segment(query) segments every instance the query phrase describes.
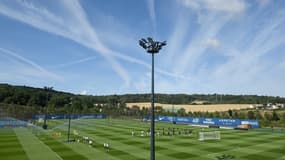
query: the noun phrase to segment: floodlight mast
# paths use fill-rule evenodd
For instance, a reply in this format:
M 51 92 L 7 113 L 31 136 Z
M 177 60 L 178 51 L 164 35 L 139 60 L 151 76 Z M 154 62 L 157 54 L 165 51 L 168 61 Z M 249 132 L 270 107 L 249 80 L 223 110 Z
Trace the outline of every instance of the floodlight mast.
M 49 98 L 49 94 L 53 89 L 53 87 L 44 87 L 44 89 L 46 92 L 46 98 L 45 113 L 44 120 L 43 129 L 47 129 L 47 121 L 48 107 Z
M 151 137 L 150 142 L 151 140 L 150 147 L 150 160 L 155 160 L 155 134 L 154 136 L 155 129 L 155 125 L 154 121 L 155 117 L 154 108 L 154 54 L 159 53 L 159 52 L 162 48 L 162 47 L 166 45 L 166 41 L 161 42 L 155 41 L 152 38 L 148 37 L 147 40 L 143 38 L 140 40 L 139 41 L 139 45 L 144 48 L 147 52 L 148 53 L 152 54 L 152 69 L 151 86 L 151 131 Z
M 71 114 L 72 100 L 73 100 L 71 96 L 70 101 L 69 106 L 70 104 L 69 109 L 68 117 L 69 115 L 68 120 L 68 133 L 67 142 L 70 142 L 70 128 L 71 118 Z

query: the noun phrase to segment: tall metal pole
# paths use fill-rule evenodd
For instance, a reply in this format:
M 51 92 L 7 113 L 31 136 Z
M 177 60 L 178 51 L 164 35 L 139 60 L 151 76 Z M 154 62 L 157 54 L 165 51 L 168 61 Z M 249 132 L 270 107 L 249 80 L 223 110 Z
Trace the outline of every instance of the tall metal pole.
M 151 99 L 151 145 L 150 143 L 151 153 L 150 158 L 151 160 L 155 160 L 155 137 L 154 132 L 155 128 L 154 119 L 155 119 L 154 112 L 154 53 L 152 53 L 152 74 L 151 89 L 152 94 Z
M 152 38 L 148 37 L 147 40 L 143 38 L 140 40 L 139 41 L 139 45 L 145 49 L 146 49 L 146 51 L 152 55 L 152 70 L 151 87 L 151 126 L 150 130 L 151 134 L 150 145 L 150 160 L 155 160 L 155 121 L 154 104 L 154 54 L 158 53 L 161 48 L 166 45 L 166 41 L 162 42 L 158 42 L 153 40 Z
M 70 142 L 70 128 L 71 116 L 71 112 L 72 102 L 72 98 L 70 98 L 71 103 L 70 101 L 69 113 L 69 117 L 68 130 L 68 135 L 67 142 Z
M 52 91 L 53 89 L 53 87 L 44 87 L 44 89 L 47 93 L 46 98 L 46 102 L 45 111 L 44 122 L 43 129 L 47 129 L 47 115 L 48 109 L 49 95 L 49 91 Z
M 69 118 L 68 131 L 68 137 L 67 141 L 70 142 L 70 124 L 71 118 L 71 114 L 69 112 Z
M 47 91 L 46 98 L 46 102 L 45 111 L 44 122 L 43 129 L 47 129 L 47 119 L 48 105 L 48 96 L 49 92 L 48 94 L 48 88 L 45 90 Z

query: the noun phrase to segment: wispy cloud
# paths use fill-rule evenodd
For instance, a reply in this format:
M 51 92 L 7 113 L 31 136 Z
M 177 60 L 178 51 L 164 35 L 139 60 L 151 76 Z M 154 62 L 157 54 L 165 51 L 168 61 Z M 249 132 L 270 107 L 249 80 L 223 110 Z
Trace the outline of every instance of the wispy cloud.
M 163 61 L 163 63 L 168 65 L 169 64 L 177 57 L 177 53 L 179 53 L 180 54 L 185 46 L 184 46 L 183 42 L 185 42 L 188 34 L 189 34 L 189 29 L 190 23 L 186 21 L 184 16 L 179 16 L 174 24 L 173 30 L 168 39 L 169 46 L 165 47 L 165 53 L 166 51 Z
M 213 11 L 219 11 L 231 13 L 238 13 L 243 12 L 246 8 L 247 7 L 246 2 L 245 4 L 243 0 L 176 0 L 178 1 L 185 6 L 196 10 L 200 10 L 205 9 Z
M 60 1 L 58 6 L 64 14 L 54 14 L 52 10 L 48 9 L 43 6 L 37 6 L 31 2 L 18 0 L 16 4 L 17 6 L 13 6 L 5 5 L 5 3 L 0 3 L 0 14 L 2 14 L 19 21 L 30 25 L 40 30 L 48 32 L 52 34 L 58 35 L 76 42 L 82 45 L 95 51 L 103 56 L 111 65 L 113 69 L 125 82 L 125 86 L 129 86 L 131 79 L 128 73 L 116 59 L 124 60 L 125 61 L 142 65 L 150 69 L 150 64 L 145 62 L 141 60 L 125 54 L 121 54 L 120 52 L 113 50 L 105 45 L 99 38 L 97 33 L 94 28 L 90 23 L 86 14 L 79 1 L 75 0 L 68 0 Z M 154 6 L 154 1 L 148 1 L 149 12 L 153 23 L 155 28 L 156 21 Z M 157 72 L 164 75 L 179 78 L 183 78 L 184 76 L 166 71 L 162 69 L 158 69 Z M 16 9 L 20 6 L 20 10 Z
M 247 93 L 253 93 L 272 94 L 274 89 L 274 92 L 281 94 L 278 88 L 278 85 L 273 85 L 275 80 L 274 80 L 272 73 L 274 69 L 271 69 L 272 66 L 272 60 L 263 57 L 274 55 L 273 50 L 285 44 L 285 40 L 279 36 L 285 30 L 280 26 L 284 26 L 285 22 L 284 16 L 285 16 L 283 11 L 267 12 L 266 14 L 270 14 L 271 19 L 266 19 L 266 22 L 261 23 L 255 22 L 258 27 L 253 34 L 252 28 L 257 26 L 252 26 L 246 29 L 244 28 L 237 33 L 243 35 L 238 41 L 239 42 L 233 44 L 229 41 L 225 41 L 225 46 L 233 46 L 232 51 L 238 52 L 234 56 L 229 59 L 225 63 L 219 64 L 217 68 L 206 76 L 211 77 L 211 83 L 214 84 L 223 90 L 227 90 L 227 92 L 242 92 L 242 90 L 246 90 Z M 247 17 L 248 21 L 250 22 L 254 20 L 256 21 L 260 15 L 253 16 Z M 281 62 L 276 61 L 273 64 L 277 66 Z M 270 86 L 269 88 L 265 89 L 261 86 L 265 87 Z M 260 19 L 259 21 L 264 21 Z
M 189 41 L 184 50 L 181 51 L 182 53 L 179 59 L 180 64 L 174 67 L 174 72 L 178 74 L 185 74 L 185 72 L 193 71 L 195 65 L 196 66 L 198 62 L 198 59 L 202 57 L 207 49 L 208 46 L 206 45 L 209 38 L 218 36 L 217 35 L 221 29 L 230 19 L 230 17 L 226 16 L 220 16 L 213 14 L 207 14 L 208 18 L 202 21 L 199 28 L 195 34 L 193 34 L 191 41 Z M 208 27 L 211 26 L 210 28 Z
M 181 26 L 177 26 L 173 36 L 171 37 L 170 41 L 175 41 L 175 44 L 184 44 L 182 47 L 176 48 L 174 47 L 176 52 L 179 52 L 178 60 L 179 64 L 172 68 L 174 72 L 179 75 L 191 75 L 196 70 L 200 60 L 206 53 L 209 48 L 216 48 L 220 46 L 221 42 L 216 38 L 220 33 L 222 28 L 224 27 L 235 18 L 236 18 L 236 14 L 241 15 L 247 8 L 248 4 L 241 0 L 219 0 L 215 1 L 207 0 L 177 0 L 178 4 L 183 5 L 187 9 L 188 7 L 190 12 L 195 12 L 194 14 L 197 18 L 194 22 L 188 21 L 181 23 L 178 18 L 178 24 L 185 25 L 188 23 L 192 24 L 193 26 L 197 26 L 194 33 L 191 33 L 191 39 L 187 41 L 185 45 L 185 38 L 176 38 L 181 37 L 181 33 L 185 34 L 190 34 L 190 30 L 186 27 L 187 31 L 180 31 Z M 183 22 L 187 19 L 187 15 L 182 15 Z
M 219 39 L 209 38 L 206 43 L 208 47 L 213 48 L 217 48 L 221 45 L 219 40 L 217 40 Z
M 95 12 L 96 17 L 87 17 L 90 12 L 93 16 L 94 11 L 84 10 L 89 8 L 84 6 L 89 1 L 67 0 L 57 1 L 56 7 L 42 4 L 44 2 L 37 2 L 14 0 L 16 1 L 3 0 L 0 4 L 0 13 L 15 20 L 29 25 L 35 28 L 64 38 L 75 42 L 101 55 L 117 75 L 123 80 L 124 88 L 119 91 L 133 88 L 146 93 L 149 87 L 149 73 L 151 66 L 146 60 L 146 56 L 132 53 L 144 54 L 137 45 L 137 39 L 146 27 L 148 32 L 150 27 L 161 37 L 170 37 L 167 39 L 168 44 L 156 58 L 155 68 L 156 76 L 157 90 L 164 92 L 203 92 L 252 93 L 256 92 L 261 93 L 268 91 L 272 88 L 276 94 L 282 92 L 273 84 L 259 92 L 258 88 L 271 82 L 281 83 L 285 76 L 279 76 L 280 80 L 271 81 L 265 78 L 276 75 L 277 71 L 284 71 L 284 64 L 276 50 L 284 50 L 285 39 L 281 36 L 284 32 L 285 18 L 285 13 L 282 7 L 278 7 L 278 2 L 272 3 L 266 0 L 256 0 L 252 1 L 240 0 L 178 0 L 171 2 L 172 6 L 166 9 L 160 8 L 162 1 L 146 0 L 146 6 L 140 6 L 146 13 L 136 13 L 135 21 L 139 17 L 146 18 L 140 20 L 140 24 L 134 27 L 132 21 L 124 19 L 111 11 L 107 13 Z M 95 56 L 69 62 L 63 62 L 55 67 L 66 67 L 94 60 Z M 166 24 L 163 29 L 155 31 L 157 25 Z M 176 13 L 156 19 L 161 15 L 167 13 Z M 38 68 L 32 67 L 34 71 L 43 72 Z M 76 91 L 81 91 L 87 87 L 82 87 Z M 275 57 L 274 62 L 270 57 Z M 140 73 L 135 73 L 137 68 Z M 166 3 L 162 7 L 168 7 Z M 147 25 L 150 20 L 151 26 Z M 31 66 L 31 64 L 23 63 Z
M 96 56 L 92 56 L 85 58 L 70 62 L 60 64 L 56 65 L 53 65 L 52 68 L 59 68 L 71 66 L 85 62 L 96 59 Z
M 14 52 L 10 50 L 5 49 L 0 47 L 0 53 L 5 54 L 16 60 L 21 62 L 22 63 L 23 63 L 29 67 L 30 67 L 35 70 L 26 69 L 27 72 L 21 73 L 24 74 L 32 74 L 34 76 L 41 76 L 46 77 L 57 80 L 62 80 L 62 77 L 59 76 L 47 70 L 41 66 L 34 62 Z M 23 70 L 23 68 L 20 69 Z
M 147 5 L 149 14 L 151 21 L 154 34 L 153 36 L 156 36 L 156 21 L 155 6 L 155 0 L 147 0 Z
M 60 1 L 62 9 L 66 14 L 60 15 L 56 15 L 47 9 L 41 6 L 36 6 L 30 2 L 17 0 L 17 7 L 13 7 L 6 5 L 0 3 L 0 13 L 7 16 L 22 22 L 30 25 L 38 29 L 54 34 L 59 35 L 63 37 L 74 41 L 86 47 L 90 48 L 99 53 L 109 62 L 116 73 L 124 80 L 126 84 L 129 84 L 130 78 L 126 70 L 122 67 L 118 61 L 114 59 L 113 54 L 116 53 L 103 44 L 99 39 L 94 29 L 91 25 L 88 20 L 85 12 L 77 0 L 68 0 Z M 21 10 L 19 10 L 16 8 L 20 6 Z
M 177 20 L 175 28 L 169 40 L 173 46 L 169 46 L 164 63 L 174 70 L 175 74 L 190 77 L 192 81 L 182 80 L 177 81 L 161 80 L 157 86 L 163 91 L 176 89 L 168 86 L 174 86 L 180 89 L 185 88 L 189 91 L 195 91 L 216 92 L 223 91 L 229 93 L 256 93 L 263 94 L 267 92 L 272 93 L 269 89 L 257 90 L 261 85 L 269 85 L 267 80 L 263 80 L 265 75 L 272 76 L 272 72 L 270 68 L 272 64 L 271 60 L 266 60 L 264 57 L 274 53 L 273 51 L 285 44 L 285 39 L 279 35 L 284 32 L 285 18 L 284 11 L 271 9 L 264 11 L 262 8 L 248 14 L 246 9 L 251 7 L 246 1 L 240 0 L 235 1 L 177 0 L 179 4 L 191 9 L 190 12 L 196 17 L 190 21 L 187 20 L 187 15 Z M 282 93 L 281 92 L 275 87 L 274 92 Z M 190 23 L 192 27 L 183 28 Z M 202 88 L 197 90 L 198 85 Z M 215 3 L 211 7 L 210 3 Z M 186 37 L 191 34 L 191 38 Z M 275 85 L 270 85 L 272 89 Z M 207 57 L 215 58 L 213 60 Z M 269 19 L 263 17 L 271 17 Z M 275 61 L 275 65 L 279 63 Z M 208 68 L 204 67 L 208 64 Z
M 264 7 L 270 4 L 271 0 L 256 0 L 258 4 L 262 7 Z
M 77 0 L 63 0 L 61 6 L 65 14 L 60 15 L 56 15 L 46 8 L 42 6 L 37 6 L 30 2 L 24 1 L 17 1 L 17 5 L 21 6 L 21 11 L 20 11 L 13 7 L 7 6 L 9 5 L 0 4 L 0 13 L 7 16 L 22 22 L 30 25 L 38 29 L 54 34 L 58 35 L 76 42 L 97 52 L 101 54 L 110 63 L 112 67 L 117 73 L 125 82 L 125 86 L 129 86 L 130 82 L 130 77 L 128 73 L 121 65 L 116 59 L 116 58 L 133 63 L 139 64 L 144 66 L 150 68 L 149 64 L 143 61 L 127 55 L 118 52 L 109 48 L 101 42 L 94 28 L 90 23 L 85 12 L 80 4 Z M 158 72 L 165 75 L 172 76 L 176 76 L 160 69 Z M 153 18 L 155 24 L 155 13 L 151 11 Z M 154 7 L 153 2 L 149 5 Z

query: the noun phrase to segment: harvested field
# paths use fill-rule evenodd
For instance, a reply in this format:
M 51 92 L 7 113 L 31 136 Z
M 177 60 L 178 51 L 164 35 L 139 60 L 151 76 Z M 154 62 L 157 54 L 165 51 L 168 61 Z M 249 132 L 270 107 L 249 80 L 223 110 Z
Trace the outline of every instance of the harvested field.
M 230 109 L 235 110 L 237 110 L 249 108 L 253 104 L 215 104 L 201 105 L 197 105 L 181 104 L 177 105 L 167 104 L 155 103 L 155 106 L 161 106 L 165 109 L 167 110 L 171 110 L 173 105 L 175 110 L 182 108 L 183 108 L 187 111 L 186 112 L 192 111 L 190 112 L 196 112 L 200 111 L 201 112 L 205 112 L 226 111 Z M 127 107 L 131 107 L 135 105 L 140 107 L 141 109 L 142 107 L 149 108 L 150 106 L 150 102 L 143 102 L 139 103 L 127 103 Z

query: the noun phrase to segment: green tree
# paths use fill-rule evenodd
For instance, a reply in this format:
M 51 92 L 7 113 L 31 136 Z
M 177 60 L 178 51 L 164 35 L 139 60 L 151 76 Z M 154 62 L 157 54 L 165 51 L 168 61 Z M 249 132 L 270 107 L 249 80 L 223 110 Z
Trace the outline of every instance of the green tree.
M 247 118 L 250 119 L 255 119 L 255 116 L 253 111 L 248 111 L 247 114 Z
M 246 119 L 247 117 L 246 113 L 244 112 L 239 112 L 239 118 L 242 119 Z
M 214 118 L 220 118 L 220 112 L 215 111 L 213 115 Z
M 133 105 L 130 109 L 129 111 L 131 116 L 140 116 L 140 107 L 136 105 Z
M 221 112 L 220 115 L 221 118 L 229 118 L 229 114 L 228 116 L 227 112 Z
M 283 127 L 285 127 L 285 112 L 284 112 L 280 115 L 280 119 Z
M 186 114 L 186 112 L 184 108 L 180 108 L 177 112 L 178 116 L 185 116 Z
M 78 114 L 81 113 L 81 112 L 83 108 L 81 99 L 77 98 L 79 97 L 74 97 L 72 100 L 71 108 L 71 112 L 74 113 Z
M 258 120 L 262 120 L 263 118 L 263 117 L 258 109 L 255 114 L 256 116 L 257 121 Z
M 72 111 L 71 106 L 70 104 L 65 104 L 64 107 L 65 114 L 67 114 Z
M 53 104 L 48 104 L 47 109 L 48 113 L 56 113 L 55 105 Z
M 119 104 L 118 108 L 119 112 L 120 115 L 124 115 L 126 111 L 127 107 L 125 98 L 120 98 L 119 100 Z
M 264 119 L 268 121 L 271 121 L 272 120 L 272 116 L 269 112 L 265 112 L 264 115 Z
M 28 102 L 27 105 L 32 106 L 39 106 L 44 107 L 46 103 L 46 95 L 42 92 L 36 92 L 36 93 L 31 95 L 31 97 Z
M 188 114 L 190 117 L 193 117 L 193 112 L 189 111 Z
M 228 111 L 229 117 L 232 117 L 233 116 L 233 112 L 230 108 Z
M 279 121 L 280 119 L 277 113 L 275 112 L 277 111 L 273 111 L 272 115 L 272 119 L 271 120 L 275 121 Z
M 89 113 L 89 109 L 87 105 L 85 104 L 84 103 L 81 113 L 84 114 L 88 114 Z
M 239 118 L 239 114 L 238 111 L 234 111 L 233 116 L 233 118 Z
M 163 112 L 164 111 L 162 106 L 155 106 L 155 110 L 156 114 L 162 114 Z

